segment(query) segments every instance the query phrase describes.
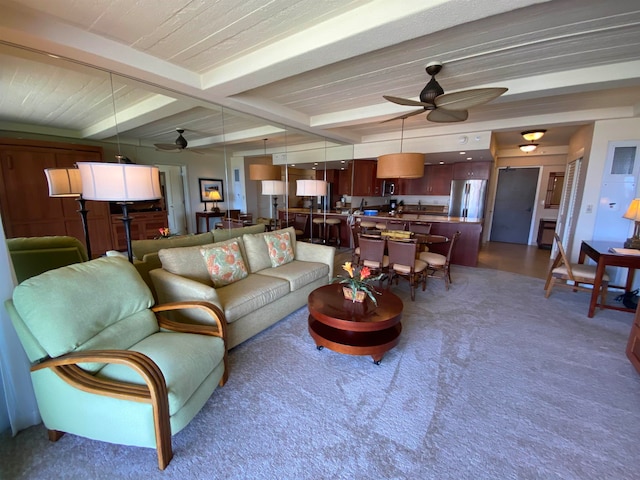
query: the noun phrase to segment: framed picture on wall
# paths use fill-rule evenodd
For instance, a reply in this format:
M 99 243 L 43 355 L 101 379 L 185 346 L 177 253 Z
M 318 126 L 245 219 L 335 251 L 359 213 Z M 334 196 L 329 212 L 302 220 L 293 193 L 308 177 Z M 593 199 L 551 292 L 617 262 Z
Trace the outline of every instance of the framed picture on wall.
M 213 179 L 199 178 L 200 200 L 201 202 L 224 201 L 223 179 Z M 213 191 L 217 191 L 220 195 L 220 199 L 213 199 L 211 195 Z

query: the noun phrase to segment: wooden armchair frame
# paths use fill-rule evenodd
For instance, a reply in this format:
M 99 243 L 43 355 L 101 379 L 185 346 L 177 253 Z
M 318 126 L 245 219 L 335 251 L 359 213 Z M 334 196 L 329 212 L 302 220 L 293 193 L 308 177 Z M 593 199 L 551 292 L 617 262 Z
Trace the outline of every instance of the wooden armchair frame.
M 167 387 L 161 370 L 149 357 L 138 352 L 127 350 L 87 350 L 67 354 L 46 360 L 31 367 L 31 372 L 49 368 L 70 386 L 89 393 L 137 402 L 150 403 L 153 409 L 158 466 L 163 471 L 173 458 Z M 206 302 L 175 302 L 152 307 L 152 311 L 156 314 L 160 328 L 183 333 L 191 333 L 221 337 L 225 343 L 224 367 L 225 371 L 218 385 L 223 386 L 228 378 L 228 366 L 224 314 L 216 305 Z M 143 379 L 146 386 L 111 380 L 97 377 L 80 368 L 78 364 L 94 362 L 122 364 L 136 371 Z M 166 319 L 159 313 L 191 308 L 201 309 L 210 314 L 217 325 L 199 325 L 187 324 Z M 50 441 L 58 441 L 65 433 L 49 429 L 48 434 Z

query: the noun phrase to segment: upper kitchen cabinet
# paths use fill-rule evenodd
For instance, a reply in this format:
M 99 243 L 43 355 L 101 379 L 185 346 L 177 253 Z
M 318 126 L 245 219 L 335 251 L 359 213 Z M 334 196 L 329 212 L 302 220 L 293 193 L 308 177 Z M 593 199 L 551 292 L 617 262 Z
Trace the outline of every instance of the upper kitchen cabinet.
M 352 162 L 353 166 L 353 182 L 352 195 L 357 196 L 377 196 L 381 195 L 381 181 L 376 178 L 377 162 L 374 160 L 356 160 Z
M 425 171 L 423 177 L 414 179 L 399 179 L 396 194 L 403 195 L 450 195 L 451 182 L 453 173 L 453 168 L 452 164 L 444 164 L 442 165 L 429 165 L 425 166 Z
M 469 161 L 467 162 L 463 162 L 455 163 L 453 169 L 453 179 L 456 180 L 481 179 L 489 179 L 491 168 L 491 162 L 477 162 Z

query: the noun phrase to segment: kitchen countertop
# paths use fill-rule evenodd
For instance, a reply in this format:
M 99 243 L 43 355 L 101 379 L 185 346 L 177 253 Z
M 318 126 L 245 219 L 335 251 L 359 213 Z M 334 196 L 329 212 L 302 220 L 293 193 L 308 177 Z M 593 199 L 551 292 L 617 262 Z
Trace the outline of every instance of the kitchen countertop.
M 380 212 L 375 215 L 367 215 L 355 213 L 352 215 L 360 219 L 382 220 L 388 220 L 393 219 L 409 221 L 435 222 L 444 223 L 457 223 L 474 224 L 483 223 L 483 219 L 479 218 L 472 218 L 456 217 L 445 215 L 421 214 L 413 213 L 407 214 L 399 213 L 392 215 L 386 212 Z M 324 212 L 313 212 L 314 215 L 345 216 L 349 215 L 340 211 L 332 210 Z M 309 213 L 309 209 L 301 208 L 288 208 L 289 213 Z

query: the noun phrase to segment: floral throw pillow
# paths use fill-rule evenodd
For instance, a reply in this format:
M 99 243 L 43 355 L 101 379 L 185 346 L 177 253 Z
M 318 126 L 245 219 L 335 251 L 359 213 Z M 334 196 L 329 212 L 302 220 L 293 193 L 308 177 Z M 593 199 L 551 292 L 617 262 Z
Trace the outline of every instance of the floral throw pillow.
M 222 287 L 244 278 L 248 275 L 248 272 L 242 256 L 238 242 L 233 242 L 221 246 L 211 247 L 201 247 L 200 251 L 205 261 L 210 276 L 216 288 Z
M 276 267 L 291 262 L 294 258 L 294 253 L 289 232 L 285 232 L 283 233 L 275 233 L 265 234 L 263 237 L 267 245 L 272 267 Z

